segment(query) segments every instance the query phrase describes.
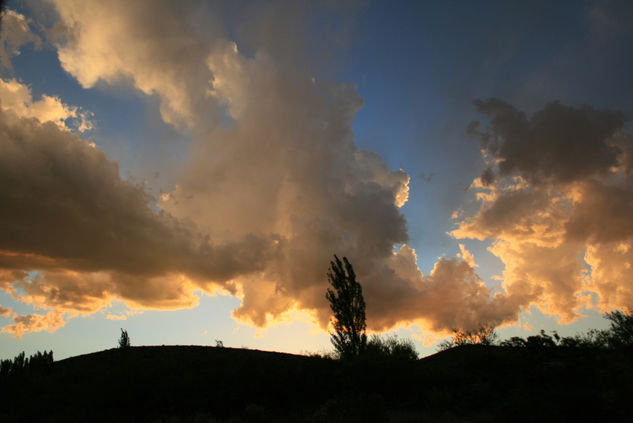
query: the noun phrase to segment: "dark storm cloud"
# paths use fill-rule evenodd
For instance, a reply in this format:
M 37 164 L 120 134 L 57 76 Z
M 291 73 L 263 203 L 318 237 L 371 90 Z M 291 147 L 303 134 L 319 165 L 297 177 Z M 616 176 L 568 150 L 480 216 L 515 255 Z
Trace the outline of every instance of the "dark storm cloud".
M 520 175 L 532 183 L 547 182 L 570 182 L 597 176 L 604 176 L 618 163 L 617 159 L 622 150 L 611 142 L 612 137 L 622 130 L 628 118 L 622 111 L 602 110 L 586 105 L 578 107 L 565 106 L 557 102 L 548 103 L 531 117 L 502 100 L 492 98 L 484 101 L 476 99 L 473 103 L 479 112 L 490 118 L 490 124 L 481 131 L 478 124 L 471 124 L 468 129 L 469 133 L 480 138 L 483 146 L 498 162 L 498 172 L 500 177 Z M 488 168 L 481 179 L 488 184 L 494 180 Z
M 206 235 L 198 232 L 193 224 L 177 220 L 167 213 L 151 210 L 151 199 L 141 188 L 120 178 L 117 164 L 87 142 L 51 123 L 40 124 L 36 119 L 19 118 L 11 112 L 0 112 L 0 267 L 12 269 L 30 266 L 42 269 L 72 269 L 76 271 L 111 271 L 123 274 L 153 276 L 179 271 L 196 278 L 222 282 L 240 274 L 251 272 L 261 267 L 264 256 L 269 252 L 272 242 L 250 236 L 245 243 L 239 241 L 219 246 L 213 244 Z

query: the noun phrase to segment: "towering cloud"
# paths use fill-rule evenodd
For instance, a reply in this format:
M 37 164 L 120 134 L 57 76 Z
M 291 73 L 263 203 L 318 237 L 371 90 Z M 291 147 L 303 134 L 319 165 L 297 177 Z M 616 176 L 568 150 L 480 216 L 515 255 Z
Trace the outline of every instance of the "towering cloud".
M 34 119 L 19 118 L 13 111 L 2 111 L 0 115 L 0 177 L 1 219 L 0 244 L 0 263 L 2 282 L 6 289 L 22 288 L 26 296 L 13 295 L 37 306 L 75 314 L 93 312 L 104 306 L 113 298 L 125 298 L 133 305 L 158 308 L 189 307 L 198 303 L 192 292 L 193 280 L 204 281 L 204 286 L 212 290 L 211 282 L 223 283 L 238 274 L 248 273 L 262 268 L 266 256 L 274 253 L 274 245 L 270 239 L 260 239 L 253 236 L 237 241 L 216 245 L 193 225 L 179 220 L 164 212 L 157 213 L 151 209 L 148 196 L 142 188 L 120 179 L 117 166 L 89 143 L 49 122 L 43 124 Z M 27 279 L 22 269 L 40 271 L 35 278 Z
M 324 82 L 308 73 L 299 49 L 272 48 L 276 38 L 248 39 L 252 54 L 246 54 L 222 31 L 222 10 L 212 11 L 203 3 L 190 2 L 183 6 L 171 2 L 54 1 L 67 36 L 57 47 L 61 65 L 87 89 L 99 82 L 131 84 L 145 94 L 158 96 L 163 120 L 194 139 L 188 161 L 174 182 L 174 188 L 155 204 L 140 187 L 120 179 L 116 164 L 80 138 L 49 123 L 20 118 L 8 110 L 1 114 L 0 129 L 5 133 L 0 155 L 3 183 L 1 196 L 6 202 L 1 219 L 7 230 L 0 237 L 0 267 L 6 269 L 3 286 L 25 302 L 69 316 L 96 311 L 116 297 L 132 307 L 170 308 L 195 306 L 195 290 L 225 289 L 243 299 L 233 316 L 258 326 L 272 324 L 288 310 L 303 309 L 312 313 L 320 326 L 327 327 L 329 308 L 324 296 L 327 283 L 325 273 L 332 254 L 346 255 L 356 268 L 365 293 L 369 328 L 379 330 L 415 321 L 437 330 L 514 320 L 528 293 L 509 297 L 492 292 L 475 273 L 473 256 L 463 248 L 461 258 L 439 260 L 428 276 L 417 268 L 415 251 L 407 246 L 406 222 L 399 209 L 408 199 L 409 176 L 402 170 L 391 171 L 377 154 L 356 148 L 350 123 L 363 103 L 352 84 Z M 33 328 L 58 327 L 57 313 L 50 318 L 20 318 L 8 331 L 19 334 Z M 17 271 L 38 270 L 34 278 Z M 275 14 L 261 13 L 262 19 L 278 19 Z
M 624 130 L 628 118 L 621 111 L 601 110 L 588 106 L 572 107 L 550 102 L 530 118 L 512 106 L 498 99 L 474 102 L 478 110 L 490 118 L 489 123 L 483 130 L 477 121 L 468 126 L 470 131 L 481 139 L 484 155 L 491 165 L 473 185 L 481 202 L 481 209 L 474 215 L 461 220 L 453 235 L 459 238 L 493 239 L 494 243 L 489 250 L 505 263 L 504 286 L 508 296 L 523 296 L 531 304 L 539 305 L 543 311 L 556 314 L 566 321 L 573 319 L 581 306 L 592 306 L 591 294 L 597 294 L 597 304 L 602 310 L 630 307 L 633 289 L 628 281 L 633 275 L 631 249 L 633 238 L 632 222 L 633 184 L 630 159 L 633 137 Z

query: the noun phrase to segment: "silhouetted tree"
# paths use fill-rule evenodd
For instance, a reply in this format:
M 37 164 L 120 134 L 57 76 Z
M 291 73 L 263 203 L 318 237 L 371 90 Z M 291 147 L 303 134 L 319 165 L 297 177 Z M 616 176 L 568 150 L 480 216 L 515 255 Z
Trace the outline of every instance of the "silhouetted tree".
M 327 275 L 332 288 L 327 288 L 326 297 L 330 303 L 330 307 L 333 313 L 333 325 L 336 333 L 331 333 L 331 341 L 341 358 L 351 358 L 359 356 L 364 350 L 367 344 L 365 306 L 361 285 L 356 280 L 355 271 L 345 256 L 342 261 L 334 254 L 335 261 L 330 262 L 330 268 Z
M 118 347 L 121 349 L 125 349 L 131 347 L 130 339 L 127 331 L 121 328 L 121 335 L 118 342 Z
M 540 334 L 528 337 L 527 339 L 526 346 L 534 348 L 547 347 L 554 347 L 558 346 L 561 338 L 556 331 L 553 331 L 553 336 L 548 335 L 544 330 L 540 330 Z
M 610 328 L 606 332 L 606 336 L 603 335 L 608 347 L 612 348 L 633 347 L 633 313 L 626 314 L 619 310 L 618 310 L 604 314 L 606 315 L 603 316 L 611 322 Z

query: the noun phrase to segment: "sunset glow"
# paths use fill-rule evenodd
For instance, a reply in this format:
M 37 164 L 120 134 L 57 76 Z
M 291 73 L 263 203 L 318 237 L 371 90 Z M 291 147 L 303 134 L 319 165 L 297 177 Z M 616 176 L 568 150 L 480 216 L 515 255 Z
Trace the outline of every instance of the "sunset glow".
M 328 266 L 334 254 L 350 258 L 362 286 L 367 306 L 367 328 L 370 333 L 392 332 L 413 339 L 421 355 L 429 355 L 454 328 L 473 329 L 489 323 L 506 336 L 556 329 L 563 335 L 606 324 L 599 314 L 616 309 L 629 310 L 633 303 L 633 21 L 630 7 L 602 1 L 513 5 L 502 2 L 454 5 L 375 2 L 268 2 L 140 1 L 45 0 L 29 2 L 9 1 L 2 15 L 0 49 L 0 357 L 53 349 L 57 358 L 114 347 L 121 327 L 127 328 L 133 345 L 187 344 L 239 346 L 297 353 L 329 350 L 330 309 L 325 296 Z

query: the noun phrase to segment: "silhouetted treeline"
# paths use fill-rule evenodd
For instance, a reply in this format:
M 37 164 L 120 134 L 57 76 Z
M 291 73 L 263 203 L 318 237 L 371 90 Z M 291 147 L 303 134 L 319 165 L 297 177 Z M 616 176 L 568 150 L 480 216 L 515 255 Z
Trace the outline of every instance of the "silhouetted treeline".
M 49 372 L 53 363 L 53 350 L 41 352 L 39 351 L 35 354 L 27 358 L 24 352 L 20 353 L 13 359 L 4 359 L 0 361 L 0 380 L 5 382 L 9 378 L 21 377 L 31 375 L 40 375 Z
M 25 358 L 24 354 L 2 362 L 3 376 L 0 385 L 0 422 L 85 422 L 194 422 L 199 423 L 284 422 L 383 422 L 399 423 L 425 421 L 441 422 L 538 421 L 630 421 L 629 404 L 633 392 L 633 316 L 620 312 L 606 314 L 612 325 L 607 329 L 591 331 L 574 337 L 562 337 L 544 332 L 524 339 L 516 337 L 498 343 L 491 328 L 457 337 L 455 347 L 417 361 L 412 342 L 394 337 L 370 337 L 362 354 L 353 359 L 336 360 L 317 356 L 310 357 L 242 349 L 207 347 L 133 347 L 119 348 L 52 362 L 52 352 Z M 34 371 L 41 364 L 47 371 Z
M 526 348 L 548 348 L 553 347 L 598 349 L 609 350 L 633 349 L 633 313 L 627 313 L 617 310 L 603 315 L 610 323 L 610 327 L 602 330 L 592 329 L 582 334 L 578 334 L 574 336 L 562 337 L 554 330 L 549 334 L 542 329 L 540 333 L 524 338 L 516 336 L 499 342 L 493 325 L 482 325 L 479 329 L 470 331 L 454 329 L 454 337 L 440 343 L 438 349 L 445 350 L 464 345 L 498 345 L 503 347 Z
M 628 404 L 633 391 L 633 356 L 623 349 L 577 348 L 512 348 L 496 346 L 464 345 L 420 360 L 371 358 L 367 354 L 354 360 L 336 360 L 240 349 L 208 347 L 131 347 L 122 352 L 119 348 L 57 361 L 46 376 L 24 375 L 20 383 L 0 384 L 0 396 L 3 400 L 0 415 L 1 422 L 85 422 L 280 422 L 397 422 L 578 421 L 628 421 L 630 416 Z M 388 341 L 386 346 L 395 346 L 397 342 Z

